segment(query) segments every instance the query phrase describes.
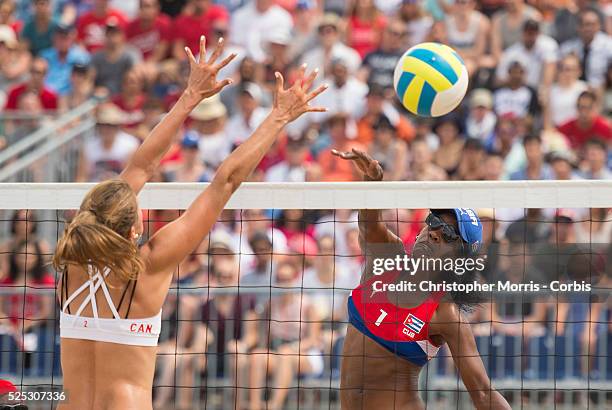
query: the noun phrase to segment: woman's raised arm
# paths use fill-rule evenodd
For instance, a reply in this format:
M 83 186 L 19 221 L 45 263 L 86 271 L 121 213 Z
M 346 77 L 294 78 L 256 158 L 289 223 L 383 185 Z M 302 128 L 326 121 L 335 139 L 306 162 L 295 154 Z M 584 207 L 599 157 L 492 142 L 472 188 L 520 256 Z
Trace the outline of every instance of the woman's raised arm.
M 148 244 L 150 252 L 148 258 L 151 272 L 168 272 L 196 248 L 207 235 L 231 196 L 253 171 L 270 148 L 285 125 L 307 112 L 322 112 L 326 109 L 310 107 L 309 102 L 326 89 L 324 85 L 309 93 L 317 74 L 317 69 L 307 76 L 303 65 L 295 84 L 287 90 L 284 89 L 283 78 L 280 73 L 276 73 L 276 85 L 273 109 L 248 140 L 243 143 L 224 160 L 211 183 L 194 201 L 181 217 L 167 225 L 151 238 Z
M 193 109 L 203 100 L 219 92 L 227 85 L 231 83 L 230 78 L 218 82 L 216 77 L 220 69 L 226 66 L 236 55 L 232 54 L 219 63 L 216 62 L 223 50 L 223 39 L 219 40 L 219 45 L 208 61 L 206 60 L 205 39 L 202 35 L 200 43 L 200 53 L 198 62 L 189 48 L 185 48 L 190 66 L 190 73 L 186 89 L 170 111 L 152 131 L 133 155 L 120 177 L 128 183 L 133 191 L 137 194 L 154 173 L 163 157 L 171 146 L 182 124 Z

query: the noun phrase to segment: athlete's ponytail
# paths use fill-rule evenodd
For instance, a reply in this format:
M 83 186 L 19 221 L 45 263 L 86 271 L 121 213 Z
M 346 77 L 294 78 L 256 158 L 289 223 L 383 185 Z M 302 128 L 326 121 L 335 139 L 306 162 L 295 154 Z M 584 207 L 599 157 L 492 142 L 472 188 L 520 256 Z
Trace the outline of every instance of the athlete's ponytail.
M 130 239 L 131 229 L 138 221 L 138 209 L 136 197 L 127 183 L 116 179 L 103 182 L 95 186 L 86 196 L 78 213 L 66 228 L 63 236 L 58 243 L 53 259 L 53 265 L 56 270 L 63 271 L 70 265 L 76 265 L 86 270 L 89 264 L 101 271 L 106 267 L 110 268 L 111 272 L 124 281 L 135 279 L 144 269 L 144 263 L 139 255 L 137 244 Z

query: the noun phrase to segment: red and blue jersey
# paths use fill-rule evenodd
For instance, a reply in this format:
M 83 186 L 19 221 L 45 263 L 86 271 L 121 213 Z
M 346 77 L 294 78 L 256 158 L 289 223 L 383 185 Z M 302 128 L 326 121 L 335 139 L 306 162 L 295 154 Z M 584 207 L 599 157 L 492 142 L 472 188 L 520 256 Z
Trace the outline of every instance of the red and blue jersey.
M 348 301 L 349 322 L 358 330 L 391 352 L 405 359 L 418 366 L 423 366 L 436 355 L 440 347 L 429 339 L 429 327 L 430 321 L 438 306 L 443 293 L 432 294 L 421 304 L 412 308 L 402 308 L 390 302 L 386 292 L 373 292 L 372 282 L 382 279 L 378 276 L 372 278 L 352 291 Z

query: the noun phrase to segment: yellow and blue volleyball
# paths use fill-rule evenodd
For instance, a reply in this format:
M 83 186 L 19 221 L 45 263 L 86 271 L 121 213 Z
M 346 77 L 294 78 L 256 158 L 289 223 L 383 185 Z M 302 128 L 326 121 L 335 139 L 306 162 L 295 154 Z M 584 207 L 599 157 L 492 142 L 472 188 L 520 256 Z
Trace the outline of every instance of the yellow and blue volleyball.
M 397 63 L 394 73 L 394 87 L 399 98 L 405 108 L 414 114 L 429 117 L 437 117 L 448 113 L 457 107 L 465 96 L 468 85 L 468 73 L 464 61 L 452 48 L 440 43 L 429 42 L 419 44 L 406 51 Z

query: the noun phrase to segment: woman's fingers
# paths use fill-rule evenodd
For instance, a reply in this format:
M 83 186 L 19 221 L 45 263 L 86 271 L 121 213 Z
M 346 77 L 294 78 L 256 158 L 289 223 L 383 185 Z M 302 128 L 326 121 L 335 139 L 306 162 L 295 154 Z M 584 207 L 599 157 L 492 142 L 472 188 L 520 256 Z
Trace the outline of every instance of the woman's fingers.
M 200 38 L 200 42 L 199 59 L 198 61 L 201 63 L 205 61 L 206 51 L 206 39 L 204 35 L 203 34 Z
M 304 81 L 304 77 L 307 65 L 306 62 L 299 67 L 297 75 L 297 78 L 294 84 L 293 83 L 293 87 L 302 87 L 302 85 Z
M 185 51 L 188 57 L 190 64 L 190 65 L 196 62 L 195 58 L 190 48 L 189 47 L 185 47 Z
M 318 68 L 315 68 L 302 84 L 302 88 L 304 92 L 308 92 L 317 76 L 319 71 Z
M 228 85 L 232 84 L 233 80 L 229 79 L 224 79 L 224 80 L 218 83 L 217 84 L 214 90 L 214 92 L 215 94 L 222 90 L 222 89 Z
M 335 149 L 332 149 L 331 152 L 334 155 L 344 159 L 354 159 L 357 157 L 351 152 L 339 151 Z
M 325 91 L 328 87 L 328 85 L 326 84 L 324 84 L 320 86 L 315 90 L 309 94 L 308 95 L 306 101 L 307 102 L 309 102 L 315 98 L 320 94 Z
M 238 54 L 233 53 L 227 57 L 220 62 L 215 68 L 216 72 L 220 70 L 229 64 L 237 55 Z
M 327 112 L 328 110 L 327 108 L 323 107 L 308 107 L 307 112 Z
M 219 38 L 217 46 L 208 61 L 207 64 L 212 65 L 219 58 L 223 51 L 224 47 L 224 40 L 223 38 Z
M 284 81 L 283 77 L 281 73 L 277 71 L 276 73 L 275 71 L 276 83 L 276 92 L 279 93 L 283 91 L 284 89 Z

